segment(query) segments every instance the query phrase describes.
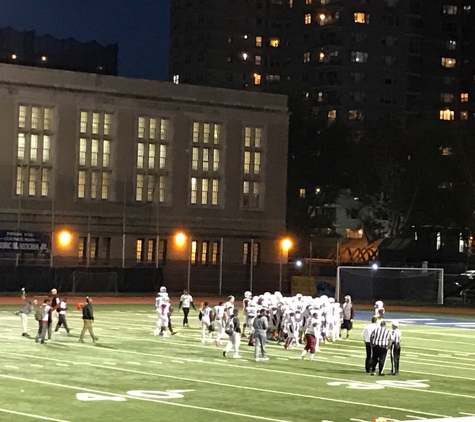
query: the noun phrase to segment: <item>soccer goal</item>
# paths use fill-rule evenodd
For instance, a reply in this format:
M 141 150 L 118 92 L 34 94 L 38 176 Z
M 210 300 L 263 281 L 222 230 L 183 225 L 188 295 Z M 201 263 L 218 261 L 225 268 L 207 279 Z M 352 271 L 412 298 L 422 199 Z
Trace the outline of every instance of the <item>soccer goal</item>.
M 102 292 L 117 293 L 118 289 L 117 282 L 117 272 L 108 272 L 94 273 L 90 272 L 74 271 L 71 276 L 72 278 L 72 293 L 97 293 Z
M 394 300 L 428 302 L 443 304 L 444 300 L 444 270 L 440 268 L 373 267 L 343 266 L 338 266 L 335 290 L 335 300 L 339 300 L 340 296 L 349 295 L 354 299 L 361 300 Z

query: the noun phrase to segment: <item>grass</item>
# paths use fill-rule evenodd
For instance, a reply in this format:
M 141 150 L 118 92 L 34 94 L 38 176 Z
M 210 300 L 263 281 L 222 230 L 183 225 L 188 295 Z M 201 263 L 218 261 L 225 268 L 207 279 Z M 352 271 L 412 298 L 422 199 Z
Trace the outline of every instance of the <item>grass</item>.
M 402 421 L 443 417 L 459 417 L 474 413 L 475 359 L 475 330 L 467 330 L 410 325 L 401 327 L 403 334 L 400 376 L 370 377 L 364 371 L 364 347 L 360 334 L 366 322 L 357 321 L 350 339 L 322 346 L 314 362 L 300 359 L 300 349 L 287 350 L 274 343 L 268 345 L 269 362 L 253 361 L 253 349 L 243 342 L 241 349 L 242 360 L 223 358 L 220 350 L 213 344 L 201 344 L 199 334 L 197 313 L 191 312 L 191 329 L 179 329 L 178 335 L 168 338 L 154 337 L 155 313 L 149 306 L 95 306 L 96 321 L 93 328 L 100 339 L 95 346 L 87 336 L 85 345 L 77 342 L 82 324 L 78 310 L 69 310 L 68 319 L 74 336 L 54 333 L 52 341 L 43 346 L 21 337 L 20 320 L 9 307 L 0 307 L 0 338 L 3 353 L 0 362 L 0 421 L 17 422 L 42 420 L 76 422 L 92 419 L 96 422 L 149 421 L 292 421 L 370 421 L 379 416 Z M 37 324 L 31 316 L 29 323 L 32 335 Z M 173 318 L 176 327 L 181 326 L 181 317 Z

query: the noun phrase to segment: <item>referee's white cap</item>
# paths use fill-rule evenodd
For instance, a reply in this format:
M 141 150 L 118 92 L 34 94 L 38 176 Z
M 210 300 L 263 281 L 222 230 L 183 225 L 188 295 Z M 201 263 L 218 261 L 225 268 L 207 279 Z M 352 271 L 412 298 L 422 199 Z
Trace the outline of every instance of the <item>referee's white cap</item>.
M 397 327 L 398 327 L 399 324 L 397 320 L 393 320 L 392 322 L 392 326 Z

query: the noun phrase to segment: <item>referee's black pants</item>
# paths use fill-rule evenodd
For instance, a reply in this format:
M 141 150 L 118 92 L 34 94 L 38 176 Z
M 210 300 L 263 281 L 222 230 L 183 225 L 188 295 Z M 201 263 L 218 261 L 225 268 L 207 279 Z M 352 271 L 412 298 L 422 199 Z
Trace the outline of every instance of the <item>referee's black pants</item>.
M 401 348 L 400 349 L 400 344 L 393 344 L 391 348 L 391 366 L 392 366 L 391 370 L 391 374 L 395 375 L 399 373 L 399 364 Z
M 384 346 L 373 345 L 372 350 L 372 372 L 374 373 L 376 369 L 376 365 L 378 365 L 378 371 L 380 375 L 383 373 L 384 368 L 387 355 L 387 348 L 388 347 Z
M 366 373 L 370 373 L 371 372 L 372 364 L 372 348 L 370 342 L 365 342 L 366 351 L 366 355 L 365 366 Z
M 184 316 L 183 319 L 183 326 L 188 325 L 188 316 L 190 309 L 189 307 L 184 307 L 182 308 Z

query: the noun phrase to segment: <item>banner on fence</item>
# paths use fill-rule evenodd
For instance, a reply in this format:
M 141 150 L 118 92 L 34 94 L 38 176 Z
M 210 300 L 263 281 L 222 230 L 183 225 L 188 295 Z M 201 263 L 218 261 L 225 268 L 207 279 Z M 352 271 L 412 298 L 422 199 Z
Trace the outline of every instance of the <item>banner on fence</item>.
M 50 233 L 25 231 L 19 230 L 0 230 L 0 253 L 26 253 L 39 254 L 49 256 L 51 251 L 51 237 Z

